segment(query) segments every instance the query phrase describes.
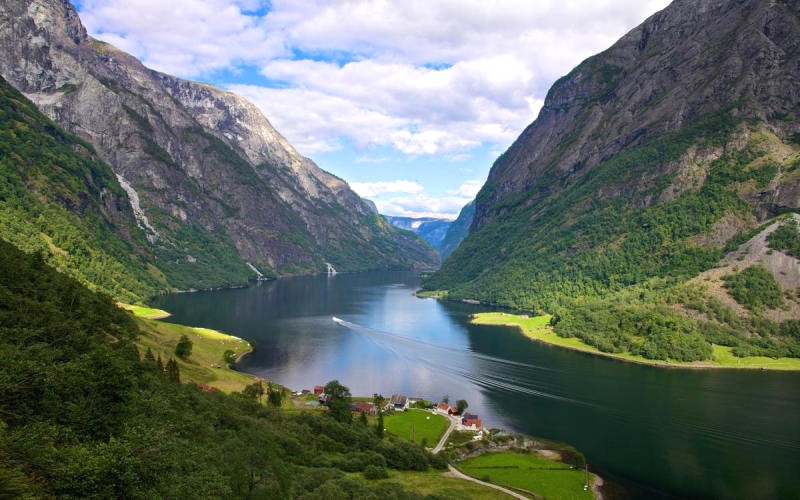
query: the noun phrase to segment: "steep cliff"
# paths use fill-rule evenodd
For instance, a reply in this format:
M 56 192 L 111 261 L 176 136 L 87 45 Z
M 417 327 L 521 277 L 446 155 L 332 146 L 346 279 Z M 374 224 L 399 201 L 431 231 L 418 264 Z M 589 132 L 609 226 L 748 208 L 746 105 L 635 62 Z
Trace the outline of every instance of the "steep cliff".
M 443 261 L 448 258 L 468 235 L 474 217 L 475 205 L 474 200 L 463 207 L 459 213 L 458 217 L 451 223 L 441 243 L 439 251 Z
M 299 155 L 252 104 L 240 97 L 205 84 L 189 82 L 145 68 L 139 61 L 110 45 L 88 37 L 72 5 L 64 0 L 18 0 L 3 2 L 0 12 L 0 46 L 3 50 L 0 73 L 54 121 L 94 145 L 100 158 L 110 164 L 131 201 L 140 227 L 146 233 L 158 268 L 164 272 L 171 287 L 181 288 L 218 286 L 246 281 L 253 273 L 247 262 L 269 276 L 319 272 L 328 261 L 341 271 L 402 267 L 434 267 L 438 256 L 421 240 L 395 230 L 374 212 L 341 180 L 319 169 L 312 161 Z
M 99 290 L 123 300 L 135 300 L 167 288 L 166 278 L 152 267 L 153 257 L 143 231 L 138 227 L 131 202 L 109 166 L 101 161 L 91 145 L 64 131 L 36 109 L 34 105 L 0 77 L 0 235 L 22 249 L 46 255 L 48 263 Z
M 796 1 L 766 1 L 678 0 L 640 25 L 605 51 L 588 59 L 554 84 L 538 117 L 494 164 L 487 181 L 476 199 L 475 216 L 468 237 L 425 286 L 431 289 L 449 289 L 450 297 L 478 299 L 486 302 L 571 315 L 573 328 L 560 333 L 621 331 L 619 339 L 610 339 L 600 332 L 590 343 L 615 351 L 642 347 L 644 341 L 622 336 L 637 332 L 659 316 L 668 325 L 676 303 L 690 302 L 689 294 L 670 288 L 719 264 L 722 256 L 752 236 L 751 231 L 780 214 L 800 209 L 800 3 Z M 703 340 L 730 345 L 777 331 L 754 312 L 753 322 L 735 325 L 726 334 L 707 334 L 718 319 L 686 328 L 694 332 L 705 327 Z M 783 287 L 792 309 L 797 291 Z M 705 310 L 692 313 L 708 319 Z M 786 320 L 776 312 L 771 319 Z M 575 322 L 577 313 L 586 321 Z

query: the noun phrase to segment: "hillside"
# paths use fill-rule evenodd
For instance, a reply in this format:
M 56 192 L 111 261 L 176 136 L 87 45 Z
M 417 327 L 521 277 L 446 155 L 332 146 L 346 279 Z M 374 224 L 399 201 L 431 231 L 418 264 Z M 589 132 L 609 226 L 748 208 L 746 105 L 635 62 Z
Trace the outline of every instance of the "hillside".
M 478 195 L 470 235 L 424 286 L 428 289 L 447 289 L 451 299 L 467 298 L 500 305 L 555 313 L 556 332 L 565 336 L 582 336 L 586 342 L 611 352 L 629 351 L 655 358 L 704 359 L 710 355 L 712 342 L 795 356 L 795 340 L 782 334 L 791 330 L 795 315 L 767 311 L 783 307 L 796 312 L 797 291 L 785 281 L 778 284 L 783 299 L 767 305 L 734 326 L 718 317 L 692 314 L 686 305 L 712 300 L 705 290 L 685 286 L 686 281 L 720 264 L 720 259 L 778 215 L 800 209 L 800 15 L 797 2 L 693 2 L 678 0 L 630 32 L 607 50 L 588 59 L 554 84 L 538 117 L 493 165 L 487 182 Z M 791 256 L 766 273 L 774 277 L 799 265 Z
M 467 236 L 474 217 L 475 204 L 474 200 L 463 207 L 459 213 L 457 219 L 452 222 L 448 228 L 447 232 L 441 242 L 439 250 L 443 261 L 449 257 Z
M 24 254 L 8 243 L 0 242 L 0 361 L 4 367 L 0 385 L 0 497 L 17 498 L 423 498 L 403 490 L 404 477 L 399 471 L 425 471 L 431 463 L 442 469 L 445 463 L 412 443 L 378 439 L 373 429 L 355 420 L 332 418 L 332 412 L 282 412 L 259 403 L 247 392 L 227 396 L 219 392 L 205 393 L 193 384 L 182 385 L 156 364 L 137 350 L 134 343 L 141 334 L 134 319 L 106 296 L 93 293 L 72 279 L 46 266 L 39 255 Z M 384 476 L 389 468 L 395 481 L 368 481 L 362 472 L 371 466 Z M 448 491 L 437 478 L 441 495 Z
M 394 268 L 433 268 L 439 263 L 435 252 L 420 239 L 392 228 L 352 191 L 344 181 L 319 169 L 311 160 L 303 157 L 278 133 L 254 105 L 240 97 L 208 85 L 186 81 L 145 68 L 138 60 L 106 43 L 88 37 L 72 5 L 67 0 L 13 0 L 0 5 L 0 45 L 5 56 L 0 61 L 0 74 L 56 123 L 93 146 L 99 159 L 109 164 L 131 203 L 138 225 L 147 237 L 146 249 L 171 289 L 204 288 L 242 283 L 257 275 L 251 265 L 266 277 L 321 272 L 329 261 L 340 271 Z
M 0 78 L 0 231 L 0 235 L 26 251 L 35 251 L 46 255 L 49 264 L 106 293 L 124 300 L 135 300 L 141 295 L 147 296 L 167 287 L 166 278 L 153 267 L 154 259 L 144 234 L 138 226 L 129 199 L 109 166 L 101 161 L 90 144 L 66 132 L 40 113 L 32 103 Z

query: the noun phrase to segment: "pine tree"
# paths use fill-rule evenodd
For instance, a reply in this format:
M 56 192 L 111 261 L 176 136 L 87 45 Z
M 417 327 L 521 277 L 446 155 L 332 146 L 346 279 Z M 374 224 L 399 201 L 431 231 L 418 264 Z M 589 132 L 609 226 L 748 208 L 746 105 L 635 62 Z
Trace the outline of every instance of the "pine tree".
M 167 363 L 167 379 L 173 382 L 180 383 L 180 373 L 178 364 L 176 360 L 171 358 Z
M 163 376 L 165 373 L 165 368 L 161 358 L 160 353 L 157 358 L 156 365 L 158 374 Z

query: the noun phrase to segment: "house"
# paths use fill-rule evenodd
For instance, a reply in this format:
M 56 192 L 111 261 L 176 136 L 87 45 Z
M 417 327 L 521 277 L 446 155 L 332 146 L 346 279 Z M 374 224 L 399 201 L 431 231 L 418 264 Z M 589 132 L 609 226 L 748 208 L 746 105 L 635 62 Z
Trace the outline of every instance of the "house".
M 448 411 L 449 406 L 447 403 L 441 402 L 437 405 L 437 409 L 441 411 L 446 412 Z
M 314 388 L 314 393 L 315 395 L 319 395 L 323 394 L 324 390 L 324 387 L 319 385 L 316 385 Z
M 469 430 L 480 431 L 482 428 L 482 423 L 480 419 L 474 418 L 470 418 L 462 422 L 463 426 L 465 430 Z
M 479 418 L 477 414 L 467 413 L 465 412 L 462 416 L 462 424 L 466 425 L 466 421 L 469 420 L 476 420 Z
M 308 389 L 302 389 L 301 393 L 303 394 L 301 395 L 305 395 L 310 393 L 311 391 Z
M 326 405 L 328 403 L 329 399 L 329 395 L 322 393 L 324 394 L 319 394 L 318 400 L 320 404 Z
M 394 408 L 396 410 L 404 410 L 408 402 L 408 398 L 405 396 L 396 394 L 391 397 L 390 403 Z
M 372 416 L 377 413 L 376 408 L 374 404 L 370 402 L 356 402 L 352 404 L 351 410 L 356 412 L 363 413 L 368 414 L 366 415 Z
M 458 415 L 459 413 L 458 408 L 454 407 L 449 407 L 447 410 L 448 414 L 451 415 Z

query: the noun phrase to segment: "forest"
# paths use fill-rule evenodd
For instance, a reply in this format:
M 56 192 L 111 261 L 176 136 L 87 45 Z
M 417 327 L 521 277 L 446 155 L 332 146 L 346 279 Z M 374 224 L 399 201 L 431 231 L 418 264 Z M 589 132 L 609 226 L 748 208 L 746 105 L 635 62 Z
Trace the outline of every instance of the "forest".
M 109 296 L 91 291 L 72 278 L 50 268 L 39 253 L 27 254 L 0 240 L 0 392 L 0 498 L 163 498 L 418 498 L 392 481 L 373 482 L 364 476 L 383 477 L 382 470 L 422 470 L 445 467 L 444 460 L 414 444 L 378 437 L 376 430 L 347 414 L 332 412 L 285 412 L 259 403 L 248 390 L 238 394 L 206 393 L 194 385 L 177 383 L 180 373 L 168 373 L 134 345 L 139 332 L 130 314 L 118 308 Z

